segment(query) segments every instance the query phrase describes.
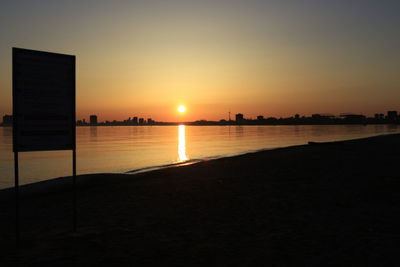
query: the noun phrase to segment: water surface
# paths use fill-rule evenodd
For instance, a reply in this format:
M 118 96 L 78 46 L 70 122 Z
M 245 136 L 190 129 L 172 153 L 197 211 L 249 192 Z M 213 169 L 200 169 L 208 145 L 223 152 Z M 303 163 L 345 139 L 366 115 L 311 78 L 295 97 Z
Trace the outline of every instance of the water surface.
M 258 150 L 304 144 L 310 141 L 329 141 L 351 139 L 389 133 L 400 132 L 400 127 L 395 125 L 341 125 L 285 126 L 185 126 L 123 126 L 77 127 L 77 174 L 100 173 L 120 173 L 135 170 L 201 160 L 203 159 L 235 155 Z M 72 151 L 47 151 L 45 152 L 28 152 L 20 153 L 20 176 L 21 184 L 31 183 L 52 178 L 72 175 Z M 12 187 L 14 178 L 13 171 L 12 131 L 11 127 L 0 127 L 0 188 Z

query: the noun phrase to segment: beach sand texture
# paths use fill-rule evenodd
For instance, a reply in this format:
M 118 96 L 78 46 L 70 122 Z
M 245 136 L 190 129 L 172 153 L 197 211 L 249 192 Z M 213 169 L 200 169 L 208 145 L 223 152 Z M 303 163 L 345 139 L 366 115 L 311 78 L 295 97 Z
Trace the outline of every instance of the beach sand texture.
M 0 190 L 0 266 L 246 266 L 399 266 L 400 244 L 400 135 L 395 134 L 356 140 L 297 146 L 208 161 L 188 166 L 160 170 L 133 175 L 117 174 L 84 175 L 78 177 L 78 232 L 72 235 L 72 196 L 69 177 L 21 187 L 21 219 L 22 241 L 20 249 L 16 249 L 14 243 L 14 200 L 12 190 Z

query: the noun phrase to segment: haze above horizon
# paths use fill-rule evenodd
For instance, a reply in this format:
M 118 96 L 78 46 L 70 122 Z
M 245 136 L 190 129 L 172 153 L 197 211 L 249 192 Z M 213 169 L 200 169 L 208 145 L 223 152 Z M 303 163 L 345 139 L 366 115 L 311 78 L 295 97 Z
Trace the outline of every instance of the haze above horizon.
M 285 117 L 299 113 L 307 115 L 314 113 L 363 113 L 368 115 L 389 110 L 400 110 L 400 36 L 398 26 L 400 22 L 400 1 L 363 1 L 359 0 L 341 1 L 247 1 L 243 0 L 161 1 L 6 1 L 0 2 L 0 34 L 2 38 L 0 45 L 0 115 L 11 114 L 11 47 L 17 47 L 77 55 L 77 118 L 87 117 L 91 114 L 98 114 L 104 120 L 122 120 L 135 115 L 162 121 L 192 121 L 200 119 L 217 120 L 227 117 L 228 111 L 244 113 L 251 117 L 259 115 Z M 186 112 L 176 112 L 179 105 L 187 107 Z

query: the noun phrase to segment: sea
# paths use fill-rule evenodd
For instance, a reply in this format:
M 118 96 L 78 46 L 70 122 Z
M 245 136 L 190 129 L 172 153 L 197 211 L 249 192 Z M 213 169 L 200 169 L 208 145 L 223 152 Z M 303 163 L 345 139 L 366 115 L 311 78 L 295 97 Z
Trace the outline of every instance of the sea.
M 306 144 L 310 141 L 319 142 L 346 140 L 400 132 L 400 125 L 322 125 L 258 126 L 192 126 L 178 125 L 176 126 L 89 126 L 77 127 L 76 131 L 77 149 L 77 174 L 108 173 L 128 173 L 132 174 L 167 167 L 177 167 L 202 161 L 252 152 L 296 145 Z M 27 184 L 59 177 L 72 176 L 72 151 L 46 151 L 42 152 L 23 152 L 19 153 L 20 184 Z M 0 127 L 0 188 L 12 187 L 14 183 L 14 155 L 12 151 L 12 127 Z

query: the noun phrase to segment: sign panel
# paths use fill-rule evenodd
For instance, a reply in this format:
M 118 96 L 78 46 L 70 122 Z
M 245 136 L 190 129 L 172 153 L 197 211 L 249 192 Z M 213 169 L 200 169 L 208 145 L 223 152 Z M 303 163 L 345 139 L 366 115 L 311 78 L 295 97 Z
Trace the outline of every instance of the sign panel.
M 75 148 L 75 56 L 38 51 L 17 48 L 13 48 L 13 134 L 14 138 L 13 145 L 14 152 L 54 150 L 69 150 Z

